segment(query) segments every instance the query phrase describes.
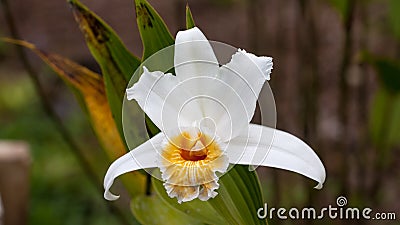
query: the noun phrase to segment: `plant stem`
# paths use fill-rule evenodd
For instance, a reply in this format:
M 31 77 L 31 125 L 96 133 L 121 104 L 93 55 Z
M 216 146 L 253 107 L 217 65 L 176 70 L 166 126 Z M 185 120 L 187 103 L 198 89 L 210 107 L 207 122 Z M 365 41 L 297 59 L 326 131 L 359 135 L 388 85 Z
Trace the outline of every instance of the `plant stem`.
M 151 180 L 151 176 L 148 172 L 146 175 L 146 181 L 145 194 L 148 196 L 152 195 L 151 194 L 151 186 L 152 182 Z
M 77 159 L 79 164 L 84 172 L 92 183 L 101 194 L 103 192 L 102 188 L 102 183 L 99 179 L 94 171 L 90 166 L 90 163 L 85 157 L 82 153 L 83 152 L 75 141 L 70 133 L 66 127 L 62 122 L 61 118 L 57 114 L 48 100 L 42 84 L 41 84 L 37 73 L 30 62 L 22 46 L 15 45 L 18 55 L 24 67 L 34 86 L 36 92 L 38 96 L 43 109 L 53 123 L 55 127 L 60 133 L 61 136 L 70 149 Z M 15 24 L 8 1 L 6 0 L 0 0 L 3 7 L 3 10 L 8 28 L 13 39 L 20 39 L 20 36 Z M 130 224 L 126 217 L 124 215 L 119 208 L 112 204 L 106 204 L 110 211 L 116 213 L 118 220 L 123 224 Z

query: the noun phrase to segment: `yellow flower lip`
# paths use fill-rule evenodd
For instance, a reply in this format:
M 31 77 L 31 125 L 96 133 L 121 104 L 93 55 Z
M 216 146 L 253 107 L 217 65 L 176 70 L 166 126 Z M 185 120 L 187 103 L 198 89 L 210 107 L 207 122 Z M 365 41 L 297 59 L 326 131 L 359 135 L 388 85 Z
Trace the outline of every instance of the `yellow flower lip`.
M 195 161 L 204 160 L 207 156 L 208 151 L 206 147 L 205 147 L 200 141 L 196 142 L 201 144 L 198 144 L 203 146 L 201 149 L 197 150 L 184 150 L 182 148 L 180 154 L 182 158 L 188 161 Z
M 185 161 L 189 161 L 193 162 L 214 159 L 209 157 L 209 153 L 213 157 L 216 152 L 219 156 L 222 152 L 217 144 L 214 139 L 216 138 L 210 136 L 199 130 L 195 129 L 192 129 L 188 131 L 183 131 L 177 135 L 173 137 L 168 139 L 168 142 L 163 150 L 164 155 L 166 160 L 172 163 L 181 163 Z
M 215 139 L 210 137 L 199 130 L 189 131 L 191 132 L 185 131 L 182 132 L 178 135 L 169 140 L 170 147 L 174 147 L 181 152 L 179 152 L 182 159 L 188 161 L 198 161 L 206 159 L 209 152 L 209 149 L 208 149 L 214 140 Z
M 191 200 L 197 197 L 204 200 L 215 197 L 216 193 L 215 191 L 218 187 L 218 177 L 215 172 L 225 172 L 229 164 L 228 159 L 221 148 L 222 147 L 217 138 L 212 137 L 198 129 L 193 129 L 189 128 L 176 134 L 172 137 L 167 139 L 159 157 L 159 165 L 164 183 L 168 193 L 171 197 L 177 197 L 178 202 Z

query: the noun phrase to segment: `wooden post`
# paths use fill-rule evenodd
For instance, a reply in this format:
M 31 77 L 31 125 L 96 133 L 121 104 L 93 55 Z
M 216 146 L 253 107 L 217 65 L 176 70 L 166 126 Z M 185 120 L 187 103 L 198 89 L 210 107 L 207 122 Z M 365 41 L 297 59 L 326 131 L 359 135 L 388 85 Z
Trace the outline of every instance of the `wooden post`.
M 0 225 L 23 225 L 27 223 L 27 219 L 29 192 L 29 182 L 31 159 L 28 146 L 25 142 L 13 141 L 0 141 L 0 189 L 1 201 L 3 215 L 0 215 Z

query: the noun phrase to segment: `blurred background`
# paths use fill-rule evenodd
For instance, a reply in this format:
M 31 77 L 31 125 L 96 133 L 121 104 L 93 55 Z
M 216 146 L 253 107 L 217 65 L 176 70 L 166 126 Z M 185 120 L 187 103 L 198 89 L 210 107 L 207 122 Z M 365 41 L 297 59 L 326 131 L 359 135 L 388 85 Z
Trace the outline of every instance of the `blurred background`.
M 400 218 L 400 156 L 400 31 L 400 0 L 233 0 L 148 0 L 164 19 L 174 37 L 177 31 L 185 28 L 185 6 L 188 1 L 196 23 L 209 39 L 224 42 L 257 54 L 274 57 L 274 67 L 270 84 L 275 96 L 278 119 L 277 128 L 290 132 L 303 139 L 313 147 L 324 163 L 327 170 L 327 178 L 324 188 L 318 191 L 312 188 L 314 183 L 297 174 L 269 168 L 258 168 L 266 203 L 271 207 L 325 207 L 330 204 L 336 207 L 336 198 L 343 195 L 348 199 L 348 206 L 369 207 L 376 212 L 396 212 L 396 216 Z M 47 102 L 43 106 L 36 89 L 14 46 L 0 42 L 0 142 L 13 140 L 28 143 L 30 156 L 23 158 L 27 166 L 26 175 L 30 179 L 25 184 L 30 193 L 26 199 L 17 194 L 12 196 L 27 202 L 27 224 L 129 224 L 131 219 L 128 199 L 112 203 L 103 200 L 101 187 L 95 186 L 93 180 L 101 180 L 109 164 L 105 155 L 100 149 L 86 116 L 68 88 L 38 57 L 29 52 L 28 59 L 38 74 Z M 14 0 L 0 6 L 0 36 L 11 36 L 10 24 L 6 11 L 10 11 L 21 38 L 36 44 L 39 48 L 71 58 L 95 71 L 100 71 L 87 47 L 66 1 Z M 88 7 L 99 15 L 115 29 L 129 49 L 140 58 L 142 50 L 135 19 L 133 0 L 97 1 L 82 0 Z M 400 224 L 396 221 L 354 221 L 328 220 L 323 224 Z M 319 224 L 321 221 L 287 221 L 272 219 L 269 224 Z M 55 123 L 48 111 L 49 105 L 61 120 Z M 67 137 L 58 130 L 60 121 L 67 130 Z M 2 171 L 1 176 L 12 176 Z M 81 151 L 77 151 L 69 138 Z

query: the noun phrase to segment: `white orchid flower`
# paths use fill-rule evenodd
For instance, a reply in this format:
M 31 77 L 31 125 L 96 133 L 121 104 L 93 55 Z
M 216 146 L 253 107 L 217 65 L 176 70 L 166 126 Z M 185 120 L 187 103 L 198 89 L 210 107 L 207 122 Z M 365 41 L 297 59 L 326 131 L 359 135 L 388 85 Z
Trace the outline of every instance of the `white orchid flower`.
M 267 127 L 250 123 L 254 113 L 258 96 L 265 81 L 270 79 L 272 67 L 272 57 L 259 57 L 240 49 L 233 55 L 231 61 L 220 67 L 209 41 L 197 27 L 184 31 L 178 32 L 175 43 L 174 62 L 176 76 L 158 71 L 150 72 L 145 68 L 138 82 L 126 91 L 128 100 L 135 99 L 147 115 L 162 132 L 118 159 L 109 168 L 104 178 L 105 199 L 115 200 L 119 197 L 109 192 L 115 178 L 130 171 L 148 168 L 159 168 L 165 189 L 171 198 L 176 197 L 179 203 L 199 199 L 205 201 L 216 196 L 218 187 L 218 176 L 226 172 L 229 164 L 259 165 L 279 168 L 299 173 L 318 182 L 317 188 L 321 188 L 325 178 L 325 168 L 316 154 L 308 145 L 298 138 L 288 133 Z

